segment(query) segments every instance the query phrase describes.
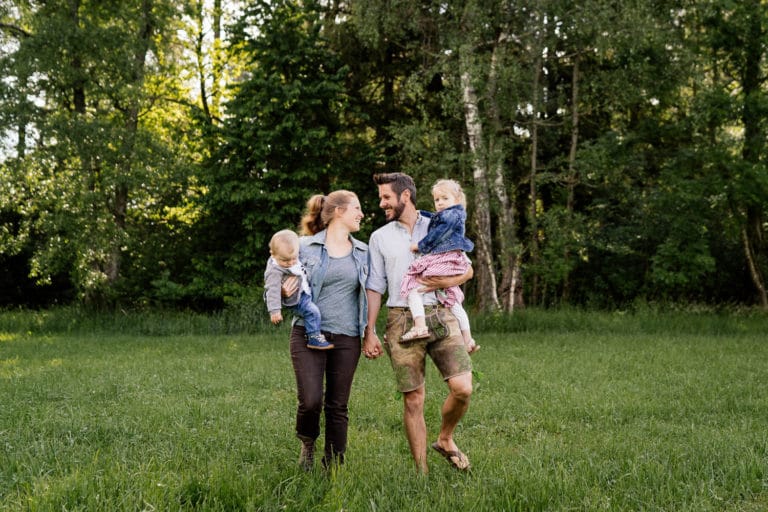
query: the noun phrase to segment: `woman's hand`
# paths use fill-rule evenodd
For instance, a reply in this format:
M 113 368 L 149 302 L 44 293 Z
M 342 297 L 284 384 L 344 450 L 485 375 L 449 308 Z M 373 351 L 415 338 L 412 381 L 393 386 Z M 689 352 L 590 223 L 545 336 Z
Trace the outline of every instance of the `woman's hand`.
M 289 297 L 295 293 L 296 293 L 300 285 L 300 278 L 297 276 L 290 276 L 284 281 L 281 288 L 281 292 L 283 297 Z
M 362 351 L 364 356 L 369 359 L 375 359 L 381 356 L 383 352 L 382 346 L 377 334 L 373 329 L 367 329 L 364 338 Z

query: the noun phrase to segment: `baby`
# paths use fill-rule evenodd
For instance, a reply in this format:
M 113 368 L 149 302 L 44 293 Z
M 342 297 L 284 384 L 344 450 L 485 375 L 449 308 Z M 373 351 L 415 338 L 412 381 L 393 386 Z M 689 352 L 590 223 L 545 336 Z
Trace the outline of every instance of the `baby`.
M 307 348 L 321 350 L 333 349 L 334 345 L 326 340 L 325 336 L 320 332 L 321 318 L 320 311 L 312 300 L 311 291 L 306 273 L 298 260 L 299 246 L 299 239 L 297 234 L 290 230 L 281 230 L 274 234 L 269 243 L 271 257 L 268 260 L 264 276 L 264 297 L 273 324 L 277 325 L 283 320 L 281 309 L 284 306 L 303 319 L 307 337 Z M 282 298 L 282 283 L 290 276 L 298 276 L 301 281 L 301 285 L 295 293 L 288 297 Z

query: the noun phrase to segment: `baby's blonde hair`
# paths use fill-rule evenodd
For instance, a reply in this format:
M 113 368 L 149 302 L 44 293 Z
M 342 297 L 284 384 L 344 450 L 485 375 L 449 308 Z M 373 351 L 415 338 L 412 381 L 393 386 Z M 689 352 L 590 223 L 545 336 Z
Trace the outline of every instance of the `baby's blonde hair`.
M 269 243 L 269 248 L 272 254 L 276 254 L 288 247 L 294 250 L 298 248 L 299 244 L 299 239 L 297 234 L 293 231 L 289 229 L 285 229 L 277 232 L 273 235 Z
M 446 190 L 454 196 L 459 204 L 466 208 L 466 196 L 460 184 L 456 181 L 452 179 L 439 179 L 432 187 L 431 191 L 434 195 L 435 190 L 440 189 Z

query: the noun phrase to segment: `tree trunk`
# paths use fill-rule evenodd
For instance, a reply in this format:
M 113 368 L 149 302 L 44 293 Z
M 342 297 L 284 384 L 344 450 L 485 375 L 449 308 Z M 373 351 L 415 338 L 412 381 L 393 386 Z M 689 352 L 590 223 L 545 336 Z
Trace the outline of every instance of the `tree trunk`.
M 510 293 L 512 297 L 509 309 L 510 313 L 517 309 L 521 309 L 525 307 L 523 282 L 522 277 L 522 268 L 521 263 L 522 255 L 518 252 L 512 267 L 512 277 L 510 285 Z
M 222 41 L 222 0 L 214 0 L 213 13 L 213 47 L 211 52 L 213 61 L 212 70 L 211 110 L 213 118 L 220 116 L 221 97 L 221 93 L 223 77 L 224 61 L 222 55 L 224 48 Z
M 203 111 L 205 117 L 205 121 L 208 125 L 212 124 L 212 118 L 211 109 L 209 105 L 209 97 L 207 87 L 207 77 L 205 61 L 205 49 L 204 45 L 205 27 L 205 9 L 203 0 L 198 0 L 195 6 L 196 12 L 197 32 L 195 40 L 195 49 L 199 91 Z
M 761 4 L 760 0 L 748 0 L 746 8 L 750 10 L 749 23 L 745 36 L 746 43 L 742 77 L 742 85 L 744 101 L 742 112 L 742 120 L 744 127 L 744 144 L 742 150 L 742 157 L 747 163 L 759 166 L 764 153 L 766 133 L 763 128 L 762 104 L 766 101 L 765 94 L 761 88 L 763 81 L 760 64 L 763 60 L 765 35 L 762 27 Z M 745 226 L 742 232 L 744 248 L 754 286 L 758 293 L 762 307 L 768 311 L 768 296 L 763 271 L 761 264 L 765 250 L 764 213 L 762 206 L 753 200 L 748 200 L 750 204 L 746 205 Z
M 499 287 L 501 298 L 502 307 L 504 311 L 511 312 L 517 307 L 523 307 L 522 294 L 520 260 L 516 251 L 517 241 L 514 205 L 509 199 L 504 171 L 505 154 L 503 142 L 505 138 L 496 96 L 499 54 L 508 38 L 503 31 L 495 42 L 491 58 L 489 77 L 486 97 L 489 104 L 489 118 L 493 129 L 488 136 L 488 151 L 490 166 L 493 173 L 492 191 L 499 207 L 495 209 L 498 232 L 497 240 L 499 256 L 498 261 L 501 268 L 501 282 Z
M 117 184 L 112 194 L 111 212 L 115 227 L 116 237 L 111 242 L 108 259 L 104 269 L 107 279 L 108 285 L 112 286 L 120 277 L 122 258 L 122 238 L 126 229 L 129 193 L 128 178 L 132 171 L 135 146 L 139 125 L 139 114 L 140 106 L 138 100 L 133 99 L 126 111 L 125 126 L 126 134 L 122 152 L 124 158 L 118 171 Z M 145 71 L 146 59 L 154 29 L 154 25 L 152 17 L 153 0 L 143 0 L 142 5 L 142 23 L 134 56 L 132 81 L 139 91 L 143 86 Z
M 73 52 L 70 64 L 73 77 L 71 85 L 72 89 L 72 101 L 66 106 L 79 118 L 84 118 L 86 114 L 86 94 L 85 90 L 86 82 L 81 57 L 77 52 Z M 80 155 L 82 163 L 87 189 L 92 193 L 89 206 L 92 210 L 94 219 L 99 217 L 100 202 L 96 193 L 101 179 L 101 164 L 93 155 L 92 151 L 82 150 Z M 81 31 L 79 11 L 80 7 L 80 0 L 72 0 L 69 5 L 73 30 Z M 93 305 L 102 306 L 101 291 L 94 288 L 85 289 L 85 303 Z M 95 275 L 100 275 L 103 270 L 100 260 L 92 257 L 84 262 Z
M 19 73 L 19 87 L 17 96 L 20 108 L 17 123 L 17 139 L 16 152 L 18 160 L 23 160 L 26 154 L 27 136 L 27 126 L 29 118 L 28 111 L 28 101 L 27 97 L 28 83 L 28 77 L 25 72 L 24 74 Z
M 534 267 L 538 264 L 539 256 L 539 238 L 537 218 L 538 217 L 537 204 L 538 200 L 537 191 L 538 119 L 539 88 L 542 59 L 540 51 L 535 60 L 534 73 L 532 85 L 532 120 L 530 124 L 531 141 L 529 189 L 530 193 L 530 254 L 531 262 Z M 531 284 L 531 297 L 534 303 L 537 303 L 539 299 L 538 280 L 538 274 L 534 271 Z
M 575 206 L 575 188 L 578 182 L 578 175 L 575 164 L 579 137 L 579 110 L 578 105 L 579 95 L 579 55 L 577 54 L 574 59 L 572 82 L 571 111 L 571 137 L 568 161 L 567 190 L 566 210 L 568 221 L 572 221 L 573 214 Z M 562 300 L 567 303 L 570 295 L 570 272 L 567 272 L 564 278 L 562 294 Z M 564 259 L 566 263 L 571 259 L 570 249 L 566 247 L 564 255 Z
M 475 276 L 477 284 L 477 305 L 483 311 L 495 310 L 499 308 L 496 279 L 493 265 L 492 250 L 490 213 L 488 208 L 489 200 L 488 181 L 486 165 L 483 157 L 482 128 L 479 112 L 477 95 L 473 86 L 468 64 L 464 60 L 465 56 L 460 56 L 462 61 L 461 80 L 465 118 L 465 123 L 470 149 L 472 153 L 473 173 L 475 188 L 475 203 L 474 216 L 476 243 L 476 255 Z
M 81 58 L 79 54 L 75 53 L 72 58 L 71 65 L 74 77 L 72 85 L 72 103 L 71 107 L 76 114 L 85 114 L 86 110 L 86 99 L 85 88 L 86 80 L 84 74 Z M 80 28 L 79 18 L 80 0 L 73 0 L 70 4 L 70 14 L 72 17 L 72 26 L 79 31 Z
M 749 231 L 746 227 L 742 229 L 742 238 L 743 246 L 749 269 L 750 275 L 758 293 L 761 306 L 764 310 L 768 310 L 768 292 L 764 284 L 764 279 L 761 273 L 755 257 L 754 250 L 748 232 Z

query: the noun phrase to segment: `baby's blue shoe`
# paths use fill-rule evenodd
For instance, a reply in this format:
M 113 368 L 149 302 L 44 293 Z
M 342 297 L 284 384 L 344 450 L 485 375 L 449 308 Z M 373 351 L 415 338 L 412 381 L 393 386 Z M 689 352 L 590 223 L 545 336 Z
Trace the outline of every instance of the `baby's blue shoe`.
M 321 333 L 310 335 L 307 336 L 307 347 L 311 349 L 320 350 L 325 350 L 334 348 L 334 345 L 326 340 L 325 336 Z

